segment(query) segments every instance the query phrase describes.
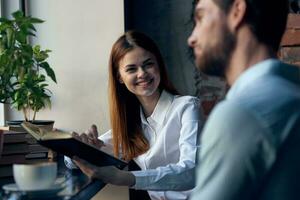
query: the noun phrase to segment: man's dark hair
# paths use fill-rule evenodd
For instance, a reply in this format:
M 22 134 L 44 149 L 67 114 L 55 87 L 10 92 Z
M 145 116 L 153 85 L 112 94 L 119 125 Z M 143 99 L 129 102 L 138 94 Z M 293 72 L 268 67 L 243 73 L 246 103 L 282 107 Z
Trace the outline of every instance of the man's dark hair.
M 246 23 L 250 26 L 252 33 L 257 37 L 258 41 L 262 42 L 270 47 L 275 51 L 277 51 L 280 45 L 281 39 L 286 27 L 287 16 L 289 11 L 288 0 L 245 0 L 247 6 L 244 21 Z M 225 13 L 229 12 L 234 1 L 235 0 L 213 0 Z

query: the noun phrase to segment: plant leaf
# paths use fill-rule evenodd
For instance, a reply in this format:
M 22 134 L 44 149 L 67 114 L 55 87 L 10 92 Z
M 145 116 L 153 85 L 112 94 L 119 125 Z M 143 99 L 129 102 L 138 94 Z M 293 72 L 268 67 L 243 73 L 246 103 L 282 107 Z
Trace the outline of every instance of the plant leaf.
M 12 15 L 15 19 L 19 19 L 23 17 L 24 15 L 22 11 L 20 10 L 13 12 Z
M 40 63 L 40 66 L 45 69 L 46 72 L 49 77 L 56 83 L 57 83 L 55 74 L 53 70 L 49 65 L 47 62 L 42 62 L 44 63 Z
M 42 23 L 45 21 L 38 18 L 30 18 L 30 22 L 33 23 Z

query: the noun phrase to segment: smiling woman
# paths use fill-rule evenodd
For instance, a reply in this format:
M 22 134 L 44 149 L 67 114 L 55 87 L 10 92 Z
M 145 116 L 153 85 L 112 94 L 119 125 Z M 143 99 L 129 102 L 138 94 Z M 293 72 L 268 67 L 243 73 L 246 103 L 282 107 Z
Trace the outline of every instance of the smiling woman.
M 75 159 L 76 165 L 90 177 L 98 179 L 111 184 L 127 186 L 137 190 L 147 190 L 151 200 L 161 199 L 170 200 L 187 199 L 194 185 L 194 171 L 196 154 L 199 144 L 197 138 L 199 137 L 203 122 L 199 99 L 195 97 L 177 95 L 176 91 L 168 79 L 162 57 L 159 50 L 153 40 L 141 32 L 133 31 L 128 31 L 119 38 L 112 47 L 109 64 L 109 97 L 111 124 L 111 130 L 100 136 L 99 139 L 103 141 L 104 147 L 100 147 L 127 161 L 133 161 L 142 169 L 138 171 L 125 171 L 112 167 L 98 167 L 80 159 Z M 94 127 L 81 135 L 82 139 L 89 137 L 92 145 L 98 130 Z M 71 166 L 67 160 L 67 166 Z
M 147 36 L 139 32 L 133 31 L 129 31 L 119 38 L 113 46 L 110 57 L 109 70 L 109 94 L 112 132 L 114 136 L 114 143 L 119 145 L 114 145 L 114 154 L 118 156 L 120 151 L 120 147 L 125 160 L 129 160 L 138 155 L 147 151 L 149 147 L 148 141 L 146 141 L 139 124 L 140 120 L 140 107 L 140 103 L 147 118 L 153 111 L 162 91 L 165 90 L 173 95 L 178 93 L 169 81 L 163 60 L 159 50 L 155 43 Z

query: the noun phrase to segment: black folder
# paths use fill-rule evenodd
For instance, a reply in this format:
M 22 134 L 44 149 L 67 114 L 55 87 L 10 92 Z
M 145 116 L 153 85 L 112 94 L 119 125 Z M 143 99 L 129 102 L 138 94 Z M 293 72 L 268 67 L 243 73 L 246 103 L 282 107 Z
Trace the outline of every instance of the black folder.
M 72 136 L 70 133 L 61 131 L 48 131 L 36 125 L 34 125 L 28 122 L 24 122 L 21 124 L 24 129 L 36 139 L 38 143 L 54 151 L 69 157 L 71 158 L 74 156 L 76 156 L 87 161 L 92 164 L 99 166 L 108 166 L 113 165 L 122 170 L 127 164 L 126 162 L 115 157 L 111 155 L 92 145 L 85 143 L 78 139 Z

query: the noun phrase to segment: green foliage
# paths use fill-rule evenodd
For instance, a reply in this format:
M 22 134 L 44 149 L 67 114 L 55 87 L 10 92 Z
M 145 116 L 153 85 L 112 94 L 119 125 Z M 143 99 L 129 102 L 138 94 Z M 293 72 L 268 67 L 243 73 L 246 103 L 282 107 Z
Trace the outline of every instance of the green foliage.
M 52 92 L 46 87 L 48 86 L 46 78 L 48 77 L 56 83 L 56 79 L 54 71 L 47 62 L 48 55 L 51 51 L 47 49 L 43 51 L 39 45 L 34 45 L 29 44 L 28 39 L 29 36 L 35 36 L 36 29 L 35 29 L 34 24 L 43 23 L 43 20 L 24 15 L 21 11 L 17 11 L 12 13 L 13 19 L 0 18 L 0 102 L 5 103 L 10 103 L 12 107 L 18 110 L 22 110 L 24 113 L 25 120 L 29 120 L 29 112 L 32 111 L 34 112 L 33 118 L 35 118 L 36 112 L 43 108 L 51 106 L 50 96 Z

